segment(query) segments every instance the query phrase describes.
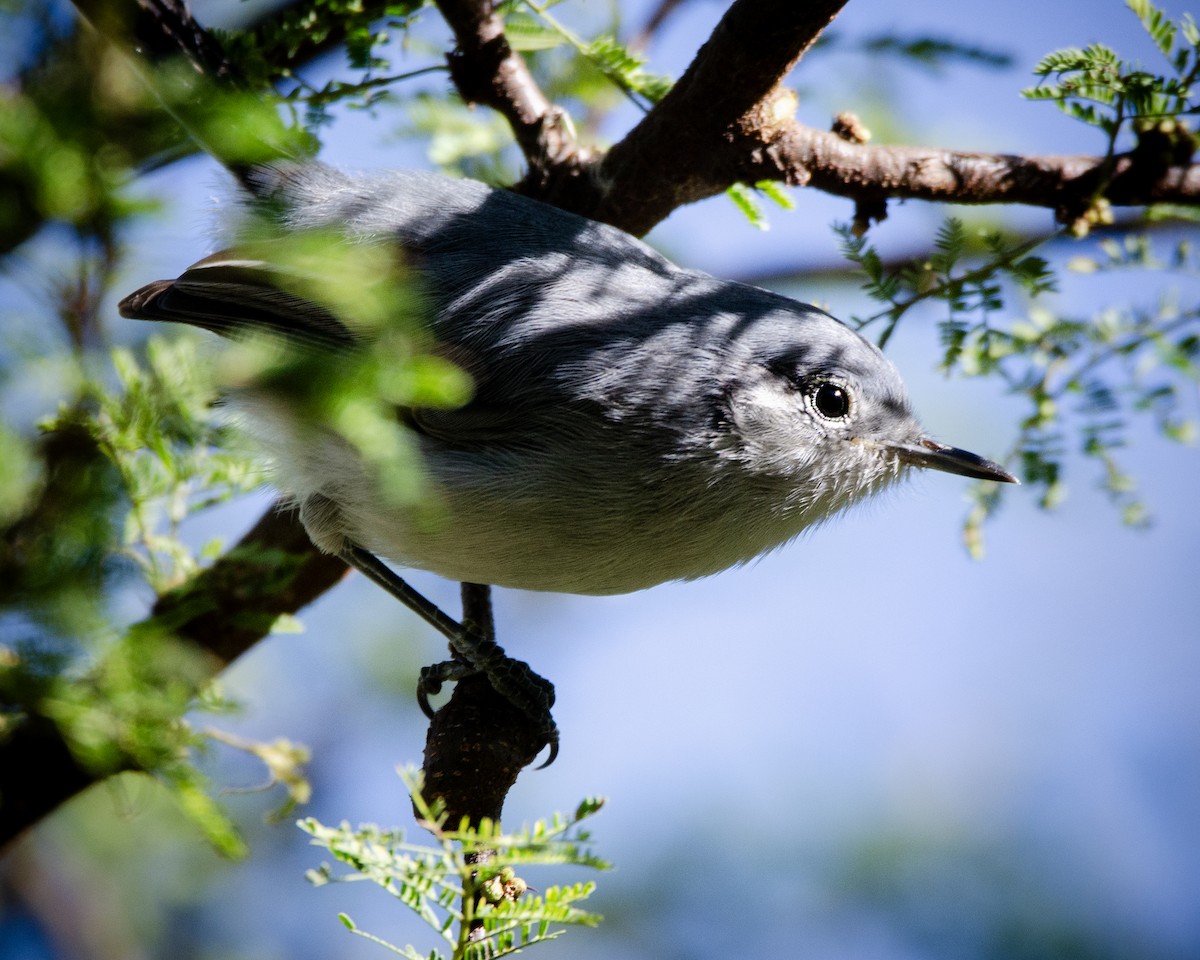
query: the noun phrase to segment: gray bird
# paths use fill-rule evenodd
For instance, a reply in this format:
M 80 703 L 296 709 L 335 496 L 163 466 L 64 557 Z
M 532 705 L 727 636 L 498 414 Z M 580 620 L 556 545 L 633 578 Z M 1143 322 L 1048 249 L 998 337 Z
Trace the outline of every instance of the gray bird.
M 308 162 L 259 168 L 250 175 L 257 200 L 286 232 L 334 228 L 355 244 L 389 244 L 420 276 L 428 305 L 427 324 L 433 339 L 474 380 L 472 399 L 457 409 L 398 410 L 395 428 L 411 431 L 440 507 L 440 524 L 395 508 L 352 446 L 331 432 L 309 429 L 286 404 L 251 394 L 239 406 L 270 455 L 276 484 L 296 502 L 313 543 L 381 579 L 377 556 L 461 581 L 582 594 L 615 594 L 709 574 L 747 562 L 899 479 L 912 467 L 936 469 L 983 480 L 1017 482 L 1001 465 L 929 438 L 913 415 L 898 371 L 875 346 L 826 312 L 770 292 L 678 267 L 622 231 L 485 184 L 413 171 L 352 176 Z M 355 351 L 358 336 L 325 306 L 281 289 L 279 269 L 260 253 L 233 248 L 199 261 L 176 279 L 150 283 L 120 303 L 125 317 L 183 322 L 228 334 L 267 330 L 323 351 Z

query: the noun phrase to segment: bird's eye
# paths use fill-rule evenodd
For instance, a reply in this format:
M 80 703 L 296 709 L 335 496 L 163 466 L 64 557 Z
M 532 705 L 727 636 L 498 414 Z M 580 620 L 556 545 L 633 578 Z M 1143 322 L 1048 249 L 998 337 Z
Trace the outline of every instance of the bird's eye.
M 840 384 L 830 381 L 822 381 L 815 385 L 808 394 L 809 401 L 814 411 L 823 418 L 830 420 L 839 420 L 845 418 L 850 411 L 851 401 L 849 392 Z

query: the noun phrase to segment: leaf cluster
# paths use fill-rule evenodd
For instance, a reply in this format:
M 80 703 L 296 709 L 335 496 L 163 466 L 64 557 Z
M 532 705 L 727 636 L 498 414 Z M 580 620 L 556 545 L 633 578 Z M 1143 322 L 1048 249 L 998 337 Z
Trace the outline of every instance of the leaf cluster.
M 1127 524 L 1144 524 L 1149 514 L 1120 458 L 1131 416 L 1150 416 L 1161 435 L 1185 443 L 1195 436 L 1194 412 L 1184 409 L 1198 379 L 1196 355 L 1200 315 L 1167 295 L 1154 305 L 1133 301 L 1083 317 L 1062 314 L 1048 302 L 1062 279 L 1040 248 L 1068 241 L 1060 235 L 1009 241 L 993 231 L 968 232 L 960 220 L 949 217 L 938 232 L 928 257 L 889 270 L 876 250 L 850 226 L 838 227 L 844 255 L 864 272 L 863 289 L 882 309 L 854 320 L 885 346 L 903 317 L 921 304 L 938 303 L 944 312 L 937 325 L 941 344 L 940 368 L 947 374 L 997 378 L 1026 403 L 1008 459 L 1039 492 L 1042 507 L 1054 507 L 1066 497 L 1063 462 L 1073 450 L 1096 462 L 1101 484 Z M 1129 63 L 1104 45 L 1058 51 L 1045 57 L 1034 72 L 1044 81 L 1024 94 L 1032 100 L 1053 100 L 1068 114 L 1100 128 L 1108 135 L 1110 160 L 1118 134 L 1130 123 L 1139 136 L 1139 152 L 1146 153 L 1153 134 L 1175 162 L 1186 162 L 1195 144 L 1179 117 L 1196 111 L 1192 87 L 1200 72 L 1200 32 L 1187 16 L 1176 24 L 1146 0 L 1126 0 L 1170 67 L 1160 75 Z M 1076 273 L 1093 274 L 1125 270 L 1169 272 L 1184 279 L 1195 277 L 1195 258 L 1188 241 L 1179 242 L 1167 258 L 1157 257 L 1149 236 L 1128 231 L 1122 240 L 1101 239 L 1092 253 L 1075 255 L 1067 265 Z M 979 484 L 963 531 L 971 552 L 981 551 L 981 523 L 999 506 L 1004 492 L 994 484 Z M 1113 223 L 1100 181 L 1090 205 L 1066 231 L 1082 239 L 1093 225 Z
M 416 496 L 410 456 L 376 438 L 394 435 L 395 405 L 459 403 L 470 388 L 464 377 L 417 345 L 412 326 L 380 330 L 380 315 L 414 297 L 369 251 L 330 253 L 329 238 L 303 237 L 278 252 L 298 279 L 296 292 L 328 303 L 379 345 L 354 356 L 336 378 L 307 359 L 290 366 L 262 344 L 228 352 L 216 367 L 194 338 L 150 339 L 139 347 L 103 348 L 112 307 L 105 294 L 117 275 L 122 231 L 147 204 L 127 198 L 129 171 L 179 155 L 177 119 L 213 154 L 233 163 L 302 152 L 312 144 L 281 122 L 277 103 L 243 87 L 217 87 L 188 69 L 166 64 L 154 76 L 155 99 L 124 55 L 89 31 L 59 35 L 50 31 L 44 53 L 0 97 L 0 129 L 9 131 L 0 163 L 0 198 L 20 197 L 20 204 L 0 203 L 4 243 L 14 246 L 50 219 L 69 223 L 76 247 L 55 240 L 64 271 L 62 283 L 35 290 L 30 306 L 10 311 L 0 362 L 6 421 L 0 430 L 0 740 L 31 724 L 56 729 L 80 765 L 99 778 L 129 767 L 154 772 L 215 846 L 233 856 L 242 845 L 195 762 L 207 742 L 181 716 L 220 703 L 206 685 L 212 666 L 153 618 L 131 627 L 126 621 L 131 604 L 112 600 L 130 588 L 144 600 L 190 581 L 224 549 L 217 538 L 196 546 L 187 521 L 260 484 L 262 475 L 238 446 L 213 404 L 220 387 L 255 382 L 321 408 L 347 442 L 369 451 L 397 497 Z M 297 800 L 307 788 L 289 751 L 252 748 Z M 34 402 L 9 390 L 8 373 L 27 383 L 32 362 L 54 396 Z M 264 51 L 271 57 L 303 54 L 280 33 Z M 266 575 L 246 589 L 269 591 L 276 579 Z M 19 273 L 36 278 L 43 265 L 30 262 Z M 155 117 L 149 133 L 136 124 L 142 114 Z M 58 412 L 32 424 L 47 404 Z M 372 288 L 388 305 L 360 294 Z M 337 7 L 349 17 L 362 4 Z M 39 17 L 41 6 L 29 4 L 28 17 Z M 198 594 L 188 609 L 212 600 Z
M 1070 116 L 1105 132 L 1111 145 L 1127 123 L 1171 119 L 1197 112 L 1194 85 L 1200 73 L 1200 29 L 1186 13 L 1177 24 L 1147 0 L 1125 0 L 1166 61 L 1170 72 L 1163 75 L 1121 58 L 1114 49 L 1101 44 L 1057 50 L 1042 59 L 1033 72 L 1041 79 L 1037 85 L 1022 92 L 1030 100 L 1051 101 Z
M 308 872 L 309 881 L 316 885 L 361 880 L 373 881 L 402 903 L 440 936 L 452 960 L 492 960 L 559 936 L 566 925 L 594 926 L 601 918 L 574 905 L 594 892 L 593 882 L 551 887 L 534 896 L 516 870 L 546 865 L 608 869 L 608 864 L 590 852 L 590 835 L 579 825 L 602 809 L 602 799 L 583 800 L 571 816 L 556 815 L 549 821 L 539 821 L 512 834 L 501 831 L 499 824 L 488 821 L 448 830 L 440 810 L 423 799 L 419 772 L 401 771 L 422 824 L 434 837 L 434 845 L 410 842 L 402 830 L 385 830 L 373 825 L 327 827 L 311 817 L 297 824 L 344 869 L 340 872 L 328 863 Z M 441 960 L 445 955 L 436 949 L 426 954 L 409 945 L 401 948 L 358 928 L 344 913 L 340 919 L 349 930 L 412 960 Z
M 1150 306 L 1138 303 L 1106 307 L 1088 318 L 1059 314 L 1046 300 L 1061 282 L 1057 272 L 1034 249 L 1051 241 L 1025 240 L 1012 243 L 986 230 L 973 239 L 958 220 L 950 219 L 941 227 L 929 258 L 887 271 L 877 251 L 847 226 L 839 228 L 844 254 L 864 271 L 866 294 L 885 306 L 870 316 L 854 319 L 862 329 L 881 324 L 878 341 L 885 344 L 903 317 L 922 302 L 937 302 L 946 313 L 937 323 L 942 345 L 941 368 L 946 374 L 1000 378 L 1013 395 L 1023 398 L 1027 406 L 1007 461 L 1019 466 L 1023 480 L 1039 490 L 1042 507 L 1055 507 L 1066 495 L 1062 463 L 1072 449 L 1097 462 L 1101 484 L 1128 524 L 1146 523 L 1147 513 L 1130 475 L 1120 465 L 1118 453 L 1125 444 L 1130 415 L 1149 415 L 1163 437 L 1189 443 L 1196 435 L 1194 413 L 1185 412 L 1186 399 L 1200 382 L 1200 310 L 1183 307 L 1170 295 Z M 1200 276 L 1191 243 L 1180 241 L 1166 260 L 1156 257 L 1148 237 L 1132 234 L 1123 241 L 1099 240 L 1095 255 L 1074 257 L 1068 264 L 1074 272 L 1091 274 L 1121 270 L 1157 270 L 1188 278 Z M 973 553 L 981 549 L 981 524 L 999 505 L 1002 492 L 996 484 L 977 484 L 963 534 Z M 1029 303 L 1021 315 L 1013 306 L 1014 298 Z
M 1055 289 L 1055 281 L 1047 260 L 1032 253 L 1044 241 L 1037 239 L 1008 243 L 1000 233 L 986 230 L 970 237 L 960 219 L 947 217 L 936 236 L 933 250 L 927 257 L 889 272 L 878 252 L 852 225 L 836 226 L 843 255 L 863 271 L 865 278 L 863 287 L 871 298 L 887 306 L 869 317 L 853 319 L 860 329 L 879 323 L 883 325 L 876 341 L 884 348 L 902 318 L 913 308 L 924 301 L 944 301 L 949 313 L 942 330 L 946 352 L 942 366 L 951 367 L 961 346 L 961 334 L 967 327 L 966 317 L 979 311 L 984 317 L 1003 308 L 1002 284 L 1006 279 L 1033 296 Z M 981 263 L 971 262 L 981 254 L 987 257 Z
M 392 59 L 385 55 L 397 35 L 405 36 L 426 3 L 422 0 L 316 0 L 302 5 L 289 5 L 245 31 L 214 31 L 227 57 L 231 60 L 247 87 L 257 90 L 273 88 L 281 92 L 289 102 L 305 105 L 305 125 L 311 130 L 331 121 L 330 106 L 340 103 L 369 108 L 388 86 L 413 74 L 391 75 Z M 333 79 L 319 86 L 309 83 L 299 68 L 321 52 L 340 46 L 344 51 L 348 70 L 357 75 L 356 79 Z M 445 70 L 443 64 L 428 69 Z
M 112 252 L 119 225 L 146 208 L 130 199 L 121 188 L 129 165 L 171 149 L 178 135 L 148 91 L 131 82 L 131 72 L 120 56 L 87 31 L 66 32 L 56 23 L 50 10 L 39 4 L 20 13 L 34 22 L 41 32 L 41 46 L 24 65 L 4 64 L 0 73 L 0 253 L 11 253 L 48 221 L 68 225 L 81 236 L 94 236 Z M 12 30 L 17 12 L 0 8 L 0 31 Z
M 116 470 L 122 493 L 129 506 L 124 524 L 122 553 L 135 562 L 151 587 L 159 594 L 193 576 L 203 561 L 219 555 L 223 544 L 215 539 L 194 552 L 180 537 L 180 525 L 190 516 L 258 486 L 263 479 L 246 457 L 231 449 L 226 429 L 214 412 L 215 389 L 212 372 L 194 338 L 165 339 L 153 336 L 146 344 L 142 361 L 130 348 L 117 348 L 111 353 L 116 386 L 90 379 L 85 385 L 85 403 L 64 409 L 58 416 L 42 421 L 42 430 L 54 432 L 81 426 Z
M 664 75 L 649 72 L 644 69 L 646 60 L 618 41 L 614 32 L 606 32 L 589 41 L 583 39 L 550 13 L 551 3 L 540 4 L 533 0 L 512 0 L 498 8 L 504 17 L 506 33 L 510 35 L 514 48 L 522 51 L 550 50 L 563 46 L 569 47 L 587 64 L 644 111 L 660 101 L 672 87 L 673 81 Z M 522 13 L 522 8 L 530 11 L 531 15 Z
M 795 203 L 792 197 L 782 185 L 774 181 L 759 181 L 752 186 L 740 183 L 733 184 L 726 191 L 727 196 L 752 226 L 760 230 L 768 230 L 770 225 L 758 197 L 764 196 L 780 208 L 789 211 L 795 209 Z
M 562 112 L 559 119 L 581 145 L 603 140 L 600 123 L 624 99 L 644 112 L 665 97 L 673 82 L 669 77 L 647 70 L 645 58 L 617 39 L 621 27 L 613 8 L 610 19 L 598 24 L 604 13 L 575 5 L 573 13 L 586 19 L 589 38 L 552 12 L 553 3 L 539 3 L 528 0 L 506 0 L 495 5 L 492 12 L 502 21 L 509 47 L 522 56 L 540 88 Z M 509 125 L 496 113 L 471 109 L 453 94 L 446 96 L 439 91 L 419 93 L 404 100 L 404 134 L 427 145 L 428 158 L 442 169 L 490 182 L 511 182 L 519 177 L 521 162 Z
M 129 626 L 120 622 L 109 597 L 131 581 L 162 591 L 191 576 L 222 549 L 215 540 L 194 550 L 181 535 L 183 521 L 259 483 L 257 471 L 227 445 L 225 432 L 212 410 L 213 380 L 192 339 L 149 339 L 141 356 L 128 347 L 113 350 L 111 370 L 78 376 L 73 398 L 41 423 L 42 439 L 31 445 L 14 433 L 6 439 L 24 456 L 32 476 L 11 500 L 0 536 L 0 572 L 6 587 L 0 595 L 0 622 L 7 628 L 0 658 L 0 739 L 22 725 L 47 721 L 57 726 L 80 766 L 102 777 L 125 769 L 152 770 L 211 843 L 228 856 L 242 855 L 244 846 L 193 760 L 203 742 L 182 717 L 192 708 L 228 710 L 228 704 L 205 692 L 210 667 L 198 650 L 177 640 L 164 625 L 151 619 Z

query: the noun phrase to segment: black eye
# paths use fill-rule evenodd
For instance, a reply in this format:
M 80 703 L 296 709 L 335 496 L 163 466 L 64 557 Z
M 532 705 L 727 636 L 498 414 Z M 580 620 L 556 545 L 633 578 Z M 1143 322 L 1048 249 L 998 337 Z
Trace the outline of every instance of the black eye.
M 810 402 L 814 410 L 821 416 L 830 420 L 840 420 L 848 415 L 851 403 L 849 392 L 842 386 L 831 381 L 823 381 L 816 385 L 811 391 L 809 395 Z

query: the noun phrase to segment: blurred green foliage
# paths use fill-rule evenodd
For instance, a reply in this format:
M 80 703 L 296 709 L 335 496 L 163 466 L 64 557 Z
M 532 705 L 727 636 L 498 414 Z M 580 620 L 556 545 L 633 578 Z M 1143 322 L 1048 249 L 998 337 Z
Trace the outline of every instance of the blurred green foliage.
M 27 288 L 33 296 L 9 312 L 0 351 L 0 391 L 5 397 L 0 456 L 0 740 L 36 719 L 55 723 L 79 764 L 99 777 L 130 767 L 154 772 L 216 849 L 234 857 L 245 849 L 193 760 L 209 740 L 181 718 L 191 710 L 229 707 L 207 687 L 213 665 L 152 618 L 129 625 L 129 598 L 161 595 L 187 582 L 223 552 L 220 538 L 196 546 L 186 529 L 190 518 L 261 484 L 261 467 L 234 441 L 215 401 L 223 389 L 241 387 L 283 391 L 369 456 L 397 500 L 412 504 L 421 499 L 419 470 L 394 421 L 395 404 L 445 405 L 463 402 L 471 386 L 457 370 L 428 352 L 407 280 L 370 251 L 348 256 L 325 236 L 301 236 L 276 251 L 298 293 L 328 304 L 371 347 L 348 353 L 344 364 L 315 371 L 311 356 L 282 356 L 276 344 L 244 343 L 214 364 L 195 337 L 149 338 L 137 344 L 109 346 L 107 294 L 121 266 L 122 239 L 131 222 L 150 211 L 128 188 L 134 176 L 201 148 L 232 166 L 311 152 L 324 117 L 318 106 L 362 96 L 382 61 L 371 52 L 389 40 L 374 11 L 357 3 L 321 3 L 318 19 L 289 12 L 252 35 L 225 35 L 228 83 L 217 84 L 177 61 L 148 66 L 49 4 L 8 4 L 0 25 L 29 40 L 0 95 L 0 244 L 11 289 Z M 313 102 L 298 115 L 291 107 L 298 97 L 264 98 L 258 84 L 285 82 L 295 59 L 327 42 L 348 42 L 350 68 L 367 72 L 362 84 L 293 89 Z M 31 284 L 44 253 L 25 251 L 53 229 L 71 236 L 60 280 Z M 296 799 L 305 793 L 300 769 L 281 774 L 278 750 L 242 745 L 262 759 Z M 32 392 L 24 372 L 32 362 L 58 374 Z M 389 4 L 388 23 L 401 27 L 413 5 Z

